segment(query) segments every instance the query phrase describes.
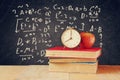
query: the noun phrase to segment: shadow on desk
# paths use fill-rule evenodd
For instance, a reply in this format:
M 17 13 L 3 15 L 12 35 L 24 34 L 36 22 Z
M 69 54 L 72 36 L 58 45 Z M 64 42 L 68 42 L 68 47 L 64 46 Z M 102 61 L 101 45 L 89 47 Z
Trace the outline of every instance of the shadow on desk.
M 120 66 L 119 65 L 115 66 L 116 65 L 109 65 L 111 66 L 106 65 L 102 66 L 104 65 L 99 65 L 98 68 L 97 74 L 112 74 L 116 73 L 114 74 L 120 73 Z

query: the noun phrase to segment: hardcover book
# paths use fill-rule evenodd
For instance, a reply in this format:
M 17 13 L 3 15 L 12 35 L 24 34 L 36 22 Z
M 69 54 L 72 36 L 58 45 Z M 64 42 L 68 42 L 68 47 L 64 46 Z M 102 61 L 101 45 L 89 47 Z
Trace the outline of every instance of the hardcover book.
M 59 46 L 58 47 L 50 48 L 46 50 L 46 57 L 61 57 L 74 58 L 96 58 L 100 56 L 101 52 L 101 48 L 97 48 L 83 49 L 77 49 L 79 48 L 70 49 Z

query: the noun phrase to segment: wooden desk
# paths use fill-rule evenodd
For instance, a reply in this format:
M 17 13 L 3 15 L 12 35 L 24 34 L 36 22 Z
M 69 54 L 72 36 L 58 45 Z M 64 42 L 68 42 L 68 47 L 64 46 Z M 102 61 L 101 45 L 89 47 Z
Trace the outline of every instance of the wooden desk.
M 97 74 L 88 74 L 72 73 L 67 73 L 53 72 L 49 72 L 48 69 L 48 65 L 31 65 L 29 66 L 0 66 L 0 80 L 120 80 L 120 65 L 115 65 L 117 66 L 113 65 L 115 66 L 101 65 L 99 66 Z

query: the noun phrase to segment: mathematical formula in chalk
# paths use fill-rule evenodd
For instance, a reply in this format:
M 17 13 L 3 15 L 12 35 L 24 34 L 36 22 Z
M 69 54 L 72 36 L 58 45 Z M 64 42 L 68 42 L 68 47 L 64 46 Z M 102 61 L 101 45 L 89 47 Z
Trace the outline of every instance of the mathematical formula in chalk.
M 34 60 L 36 64 L 37 63 L 41 63 L 40 64 L 44 63 L 45 59 L 45 51 L 47 48 L 56 46 L 61 44 L 60 40 L 61 34 L 66 28 L 71 27 L 75 28 L 79 31 L 82 32 L 82 31 L 95 33 L 95 34 L 98 38 L 97 37 L 98 44 L 97 42 L 96 46 L 101 47 L 103 46 L 103 29 L 101 25 L 99 25 L 99 21 L 100 21 L 99 15 L 101 14 L 101 8 L 97 5 L 92 5 L 88 7 L 84 6 L 86 5 L 80 6 L 76 6 L 70 5 L 64 6 L 66 5 L 53 4 L 52 6 L 34 7 L 32 5 L 28 4 L 21 4 L 23 5 L 19 5 L 11 11 L 14 15 L 16 20 L 15 27 L 15 34 L 17 35 L 16 48 L 16 55 L 18 55 L 21 60 L 21 61 L 26 62 L 24 61 Z

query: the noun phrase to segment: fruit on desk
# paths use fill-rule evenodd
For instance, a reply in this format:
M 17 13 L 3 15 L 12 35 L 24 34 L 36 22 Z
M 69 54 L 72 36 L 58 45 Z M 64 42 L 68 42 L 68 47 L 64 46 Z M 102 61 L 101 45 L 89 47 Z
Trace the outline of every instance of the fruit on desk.
M 82 32 L 80 33 L 81 37 L 81 43 L 84 48 L 90 48 L 94 45 L 95 41 L 95 35 L 91 33 L 87 32 Z

